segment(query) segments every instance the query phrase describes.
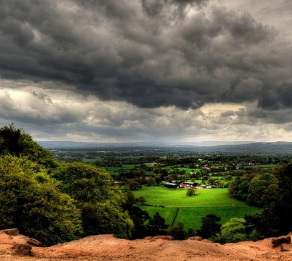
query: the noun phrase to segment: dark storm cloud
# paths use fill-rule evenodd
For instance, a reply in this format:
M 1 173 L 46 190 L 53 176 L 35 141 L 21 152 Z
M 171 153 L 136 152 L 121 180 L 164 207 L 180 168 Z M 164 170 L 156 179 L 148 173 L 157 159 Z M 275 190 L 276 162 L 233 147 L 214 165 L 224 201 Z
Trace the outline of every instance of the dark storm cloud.
M 183 6 L 184 7 L 189 4 L 193 5 L 194 4 L 200 6 L 205 4 L 210 0 L 142 0 L 142 5 L 144 9 L 149 16 L 153 17 L 159 14 L 163 11 L 163 8 L 167 3 L 176 4 L 180 6 L 182 6 L 182 9 L 178 9 L 183 12 Z
M 41 81 L 48 80 L 56 83 L 52 88 L 59 88 L 60 81 L 75 88 L 77 92 L 94 95 L 105 100 L 120 100 L 142 107 L 153 108 L 163 106 L 174 106 L 185 109 L 202 107 L 205 103 L 226 102 L 247 102 L 258 101 L 258 106 L 270 109 L 291 107 L 291 88 L 289 84 L 283 85 L 284 82 L 290 83 L 291 56 L 290 47 L 281 47 L 282 43 L 273 28 L 262 24 L 254 19 L 246 11 L 235 11 L 213 5 L 203 0 L 159 0 L 121 1 L 105 0 L 90 1 L 72 0 L 62 1 L 12 0 L 8 1 L 0 0 L 0 74 L 3 78 Z M 46 98 L 38 95 L 41 100 Z

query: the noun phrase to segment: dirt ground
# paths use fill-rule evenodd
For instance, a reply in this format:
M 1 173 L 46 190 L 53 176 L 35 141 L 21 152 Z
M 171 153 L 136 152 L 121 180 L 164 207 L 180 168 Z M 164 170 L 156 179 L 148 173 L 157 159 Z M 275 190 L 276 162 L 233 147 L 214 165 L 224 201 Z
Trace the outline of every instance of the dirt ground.
M 213 242 L 192 240 L 190 239 L 184 241 L 148 238 L 130 241 L 128 240 L 114 238 L 112 235 L 103 235 L 91 236 L 78 240 L 49 247 L 40 247 L 32 246 L 31 256 L 23 256 L 16 252 L 16 244 L 27 244 L 28 237 L 21 235 L 11 236 L 0 232 L 0 260 L 10 261 L 14 260 L 23 261 L 64 261 L 103 261 L 114 260 L 127 261 L 125 260 L 142 261 L 146 260 L 153 261 L 190 261 L 194 260 L 199 261 L 260 261 L 275 260 L 292 261 L 292 252 L 288 251 L 281 251 L 279 247 L 273 248 L 270 238 L 255 242 L 250 242 L 252 241 L 221 245 Z

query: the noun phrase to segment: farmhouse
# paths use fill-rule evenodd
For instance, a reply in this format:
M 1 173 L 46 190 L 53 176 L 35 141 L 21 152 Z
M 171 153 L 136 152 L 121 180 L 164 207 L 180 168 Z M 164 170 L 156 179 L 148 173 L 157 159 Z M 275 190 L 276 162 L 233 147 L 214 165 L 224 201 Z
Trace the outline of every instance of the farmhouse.
M 185 188 L 186 187 L 195 187 L 199 184 L 198 183 L 192 182 L 183 182 L 183 184 L 182 182 L 180 186 Z
M 215 188 L 215 186 L 214 185 L 210 185 L 205 187 L 208 189 Z
M 159 164 L 156 164 L 158 163 L 152 162 L 150 163 L 145 163 L 143 164 L 147 167 L 153 167 Z
M 178 184 L 175 183 L 165 182 L 164 187 L 169 188 L 179 188 Z

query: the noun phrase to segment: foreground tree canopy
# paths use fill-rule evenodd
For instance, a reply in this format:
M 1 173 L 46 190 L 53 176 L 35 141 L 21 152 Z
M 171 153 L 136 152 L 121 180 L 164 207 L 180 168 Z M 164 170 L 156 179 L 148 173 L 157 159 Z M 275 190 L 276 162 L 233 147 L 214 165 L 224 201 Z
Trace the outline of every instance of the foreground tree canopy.
M 52 154 L 46 150 L 41 146 L 35 142 L 33 140 L 31 136 L 27 134 L 22 130 L 17 128 L 12 124 L 8 126 L 3 126 L 0 130 L 0 155 L 4 155 L 9 154 L 19 157 L 26 157 L 30 160 L 46 167 L 55 167 L 57 163 L 56 162 Z
M 34 170 L 35 164 L 27 160 L 8 155 L 0 158 L 0 228 L 3 229 L 13 227 L 17 227 L 22 232 L 31 237 L 37 238 L 45 245 L 55 244 L 59 242 L 72 240 L 82 236 L 82 227 L 80 210 L 76 207 L 72 198 L 66 194 L 60 192 L 57 187 L 58 183 L 53 180 L 44 172 L 37 172 Z
M 53 177 L 60 181 L 60 189 L 76 200 L 77 207 L 81 210 L 83 227 L 86 235 L 92 234 L 113 233 L 117 236 L 125 238 L 131 237 L 131 231 L 133 227 L 133 223 L 126 211 L 124 214 L 121 207 L 124 203 L 124 198 L 121 192 L 112 186 L 113 182 L 109 173 L 105 171 L 92 166 L 79 163 L 63 163 L 54 172 Z
M 2 127 L 0 133 L 0 229 L 18 227 L 22 233 L 38 239 L 45 245 L 50 245 L 79 238 L 84 235 L 106 233 L 112 233 L 119 237 L 130 238 L 133 227 L 133 223 L 127 212 L 123 211 L 124 195 L 112 186 L 111 176 L 105 171 L 92 166 L 79 163 L 62 164 L 55 161 L 52 155 L 38 144 L 27 134 L 11 125 Z
M 12 125 L 0 127 L 0 229 L 16 227 L 24 234 L 39 240 L 46 246 L 75 239 L 88 235 L 110 233 L 123 238 L 139 238 L 147 236 L 168 233 L 176 239 L 184 239 L 189 235 L 197 234 L 223 243 L 244 240 L 256 240 L 262 237 L 276 236 L 289 233 L 292 229 L 290 220 L 292 191 L 291 187 L 292 179 L 292 163 L 281 166 L 274 170 L 242 175 L 236 178 L 231 177 L 229 187 L 230 196 L 243 200 L 249 204 L 264 208 L 262 213 L 247 216 L 243 219 L 233 219 L 220 227 L 220 218 L 212 214 L 205 217 L 202 221 L 202 228 L 196 231 L 189 230 L 187 235 L 183 223 L 179 221 L 173 226 L 167 229 L 164 219 L 157 213 L 151 218 L 148 213 L 137 206 L 137 200 L 131 192 L 123 193 L 113 185 L 113 181 L 109 173 L 105 170 L 81 163 L 62 163 L 55 160 L 52 154 L 33 141 L 32 137 Z M 139 200 L 141 204 L 146 203 L 142 196 Z M 150 185 L 154 184 L 152 179 Z M 165 180 L 170 176 L 165 176 Z
M 229 189 L 229 194 L 234 197 L 246 201 L 248 204 L 263 207 L 263 212 L 260 214 L 251 215 L 244 217 L 247 221 L 246 233 L 251 233 L 254 235 L 259 235 L 256 237 L 267 237 L 287 234 L 292 231 L 292 226 L 290 220 L 290 213 L 292 213 L 292 204 L 291 200 L 292 194 L 292 163 L 282 165 L 274 170 L 272 173 L 258 173 L 245 175 L 230 182 Z

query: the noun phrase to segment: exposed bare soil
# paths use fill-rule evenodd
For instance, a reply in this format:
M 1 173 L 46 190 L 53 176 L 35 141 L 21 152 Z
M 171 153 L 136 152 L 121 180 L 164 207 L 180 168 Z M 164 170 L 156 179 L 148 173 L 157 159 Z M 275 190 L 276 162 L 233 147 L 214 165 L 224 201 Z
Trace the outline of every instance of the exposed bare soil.
M 281 247 L 273 248 L 270 238 L 255 242 L 242 242 L 234 244 L 228 244 L 222 245 L 206 241 L 199 241 L 190 239 L 183 241 L 171 241 L 164 239 L 158 239 L 148 238 L 130 241 L 128 240 L 114 238 L 112 235 L 103 235 L 91 236 L 78 240 L 49 247 L 40 247 L 32 246 L 31 256 L 25 256 L 21 255 L 16 252 L 16 244 L 27 244 L 28 237 L 21 235 L 11 236 L 4 233 L 0 233 L 0 260 L 10 261 L 14 260 L 23 261 L 57 261 L 61 260 L 72 261 L 99 261 L 118 260 L 123 261 L 127 260 L 142 261 L 147 260 L 152 261 L 156 260 L 163 261 L 189 261 L 193 260 L 200 261 L 260 261 L 275 260 L 292 261 L 292 252 L 288 251 L 281 252 Z

